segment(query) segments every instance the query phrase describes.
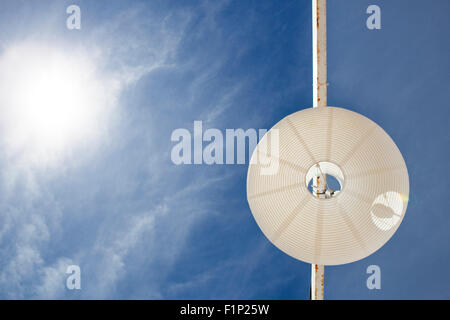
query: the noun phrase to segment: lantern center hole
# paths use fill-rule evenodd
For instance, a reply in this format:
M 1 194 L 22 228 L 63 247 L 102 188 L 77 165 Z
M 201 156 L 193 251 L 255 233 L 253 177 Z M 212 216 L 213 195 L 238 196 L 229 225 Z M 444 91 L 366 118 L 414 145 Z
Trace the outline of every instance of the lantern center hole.
M 336 164 L 329 162 L 323 161 L 315 164 L 309 169 L 306 175 L 306 186 L 311 194 L 315 197 L 322 199 L 329 199 L 334 197 L 338 195 L 343 188 L 344 184 L 344 176 L 342 171 Z

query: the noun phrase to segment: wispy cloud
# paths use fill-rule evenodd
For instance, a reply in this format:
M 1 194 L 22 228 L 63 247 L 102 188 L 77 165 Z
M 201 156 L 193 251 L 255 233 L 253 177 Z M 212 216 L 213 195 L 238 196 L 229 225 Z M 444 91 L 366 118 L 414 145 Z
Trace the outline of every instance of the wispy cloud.
M 153 123 L 153 129 L 141 124 L 134 126 L 134 121 L 139 115 L 124 97 L 137 89 L 139 84 L 161 68 L 178 70 L 179 74 L 196 71 L 188 95 L 194 97 L 189 106 L 192 110 L 200 101 L 202 87 L 223 65 L 222 57 L 216 57 L 216 68 L 195 70 L 196 66 L 178 62 L 177 55 L 193 17 L 199 14 L 185 8 L 152 15 L 147 6 L 142 4 L 120 12 L 86 34 L 90 42 L 89 55 L 114 88 L 114 99 L 117 103 L 115 123 L 111 124 L 102 143 L 84 150 L 87 154 L 71 153 L 57 169 L 49 167 L 45 169 L 29 166 L 26 162 L 15 164 L 5 155 L 0 159 L 2 167 L 0 190 L 0 255 L 0 295 L 9 298 L 114 298 L 118 297 L 157 298 L 165 297 L 163 280 L 175 266 L 193 227 L 212 212 L 212 203 L 207 190 L 233 176 L 215 172 L 211 177 L 203 174 L 193 176 L 173 166 L 168 157 L 170 149 L 169 136 L 151 136 L 171 126 L 171 122 Z M 229 91 L 218 94 L 212 110 L 206 113 L 198 112 L 198 116 L 213 122 L 232 102 L 234 95 L 241 90 L 242 84 L 235 84 Z M 82 271 L 82 291 L 72 292 L 65 288 L 65 268 L 71 264 L 79 264 Z M 215 9 L 205 2 L 202 20 L 213 28 L 220 28 L 214 21 Z M 136 289 L 131 292 L 127 288 L 134 284 Z M 75 42 L 76 47 L 83 46 L 82 42 Z M 137 94 L 146 96 L 144 91 Z M 213 278 L 212 274 L 204 280 Z

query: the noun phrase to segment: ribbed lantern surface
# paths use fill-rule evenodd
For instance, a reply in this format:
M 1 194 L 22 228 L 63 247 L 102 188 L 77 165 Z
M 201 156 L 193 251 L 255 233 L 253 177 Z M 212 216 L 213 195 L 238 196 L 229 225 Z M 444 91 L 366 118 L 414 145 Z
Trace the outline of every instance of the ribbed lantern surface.
M 312 264 L 333 265 L 348 263 L 364 258 L 377 250 L 390 239 L 402 221 L 407 206 L 409 191 L 409 181 L 407 169 L 403 158 L 398 148 L 386 132 L 374 122 L 359 114 L 345 109 L 333 107 L 304 109 L 288 116 L 275 125 L 261 140 L 252 155 L 247 178 L 247 198 L 255 220 L 267 238 L 277 247 L 293 257 Z M 341 184 L 341 190 L 329 198 L 319 198 L 308 189 L 308 180 L 316 178 L 311 173 L 311 168 L 319 167 L 325 174 L 334 176 Z

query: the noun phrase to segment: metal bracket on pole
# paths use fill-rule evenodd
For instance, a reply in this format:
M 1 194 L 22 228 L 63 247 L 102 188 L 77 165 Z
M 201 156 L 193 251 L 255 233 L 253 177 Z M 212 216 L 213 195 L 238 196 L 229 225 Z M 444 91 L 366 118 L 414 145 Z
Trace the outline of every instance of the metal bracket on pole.
M 327 107 L 327 55 L 326 32 L 326 0 L 312 0 L 312 5 L 313 17 L 312 21 L 313 37 L 313 107 Z M 311 300 L 324 300 L 324 265 L 311 264 Z

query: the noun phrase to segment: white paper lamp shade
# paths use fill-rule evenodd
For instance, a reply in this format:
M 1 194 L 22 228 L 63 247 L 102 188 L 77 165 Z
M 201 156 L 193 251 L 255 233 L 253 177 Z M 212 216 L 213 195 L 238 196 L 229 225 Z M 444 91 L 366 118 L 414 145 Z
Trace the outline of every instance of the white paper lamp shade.
M 393 235 L 403 219 L 407 206 L 409 191 L 409 181 L 407 169 L 403 157 L 394 142 L 382 128 L 369 119 L 357 113 L 341 108 L 328 107 L 304 109 L 288 116 L 275 125 L 261 140 L 254 151 L 250 162 L 247 179 L 247 196 L 250 208 L 257 223 L 267 238 L 278 248 L 293 257 L 312 264 L 331 265 L 345 264 L 365 258 L 383 246 Z M 308 181 L 314 178 L 317 164 L 323 173 L 335 177 L 340 184 L 341 190 L 329 198 L 319 198 L 308 189 Z M 279 146 L 274 143 L 278 134 Z

